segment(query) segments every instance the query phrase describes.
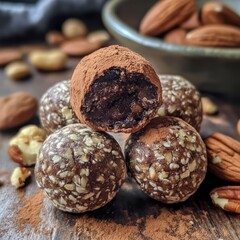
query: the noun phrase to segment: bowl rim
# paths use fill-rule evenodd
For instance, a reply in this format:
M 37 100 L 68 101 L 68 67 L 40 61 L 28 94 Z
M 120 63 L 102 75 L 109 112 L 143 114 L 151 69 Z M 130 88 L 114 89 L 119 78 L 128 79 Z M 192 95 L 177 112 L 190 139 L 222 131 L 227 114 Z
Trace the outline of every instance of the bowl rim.
M 167 43 L 158 38 L 154 37 L 146 36 L 142 35 L 134 29 L 126 24 L 117 16 L 116 12 L 119 6 L 125 2 L 131 1 L 129 0 L 110 0 L 106 2 L 103 8 L 102 15 L 103 22 L 107 29 L 114 33 L 119 35 L 136 43 L 152 49 L 157 50 L 163 53 L 185 56 L 205 57 L 220 58 L 218 57 L 229 59 L 240 59 L 240 48 L 222 48 L 202 47 L 184 46 L 172 44 Z

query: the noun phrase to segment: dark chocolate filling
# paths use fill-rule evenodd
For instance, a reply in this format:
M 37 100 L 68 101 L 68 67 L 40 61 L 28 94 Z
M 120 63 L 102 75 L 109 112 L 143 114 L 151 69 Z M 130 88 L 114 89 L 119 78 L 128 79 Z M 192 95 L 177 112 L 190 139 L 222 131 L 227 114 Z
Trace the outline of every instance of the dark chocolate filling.
M 157 97 L 158 99 L 158 90 L 156 86 L 152 84 L 144 74 L 138 73 L 129 73 L 127 70 L 113 67 L 104 72 L 104 75 L 95 80 L 84 97 L 84 103 L 81 107 L 80 111 L 85 115 L 86 119 L 90 121 L 97 126 L 110 129 L 118 129 L 135 127 L 142 121 L 149 117 L 155 110 L 158 104 Z

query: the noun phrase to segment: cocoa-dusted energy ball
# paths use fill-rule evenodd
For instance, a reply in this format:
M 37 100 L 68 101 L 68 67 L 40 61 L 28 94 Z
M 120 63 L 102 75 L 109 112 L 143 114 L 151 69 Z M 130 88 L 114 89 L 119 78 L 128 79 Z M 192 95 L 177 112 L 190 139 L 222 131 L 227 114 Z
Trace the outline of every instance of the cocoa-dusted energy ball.
M 162 202 L 169 203 L 175 203 L 184 201 L 196 191 L 205 177 L 207 169 L 207 159 L 205 146 L 200 136 L 194 128 L 179 118 L 171 117 L 161 117 L 153 119 L 144 129 L 130 135 L 125 148 L 126 159 L 130 171 L 142 190 L 151 197 Z
M 73 109 L 80 121 L 86 124 L 92 128 L 98 130 L 113 132 L 134 132 L 143 127 L 155 116 L 161 103 L 161 84 L 157 75 L 148 61 L 139 55 L 124 47 L 114 45 L 109 47 L 103 48 L 93 53 L 82 59 L 74 71 L 70 84 L 71 104 Z
M 126 171 L 125 162 L 119 145 L 111 136 L 105 133 L 96 132 L 82 124 L 71 124 L 55 132 L 48 137 L 43 144 L 39 152 L 35 170 L 36 181 L 41 188 L 43 188 L 46 194 L 54 206 L 64 211 L 77 213 L 89 211 L 99 208 L 103 206 L 113 199 L 125 179 Z
M 181 118 L 192 126 L 199 132 L 202 120 L 202 106 L 200 93 L 197 90 L 194 85 L 193 85 L 188 81 L 184 78 L 180 76 L 170 75 L 159 75 L 160 80 L 162 85 L 162 94 L 163 102 L 161 106 L 158 111 L 157 116 L 172 116 Z
M 73 111 L 71 106 L 70 103 L 70 95 L 69 88 L 70 82 L 69 80 L 65 80 L 56 84 L 47 90 L 40 100 L 40 111 L 39 109 L 40 120 L 43 127 L 46 131 L 49 134 L 67 125 L 80 122 Z

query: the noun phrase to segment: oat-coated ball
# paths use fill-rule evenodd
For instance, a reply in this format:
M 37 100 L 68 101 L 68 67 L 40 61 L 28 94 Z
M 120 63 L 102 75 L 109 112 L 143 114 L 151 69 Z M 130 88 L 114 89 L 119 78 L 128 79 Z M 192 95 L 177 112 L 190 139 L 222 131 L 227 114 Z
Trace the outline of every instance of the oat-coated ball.
M 70 97 L 69 88 L 70 82 L 69 80 L 65 80 L 56 84 L 47 90 L 40 100 L 40 107 L 39 112 L 41 124 L 48 134 L 52 133 L 57 130 L 67 125 L 80 122 L 76 116 L 70 104 Z
M 171 117 L 160 117 L 156 118 L 142 130 L 130 135 L 125 147 L 125 152 L 127 164 L 132 175 L 143 191 L 151 197 L 162 202 L 169 203 L 175 203 L 184 201 L 196 191 L 203 180 L 207 170 L 207 159 L 205 146 L 200 136 L 194 128 L 179 118 Z
M 194 85 L 193 85 L 188 81 L 184 78 L 180 76 L 170 75 L 159 75 L 160 80 L 162 85 L 162 93 L 163 103 L 158 111 L 157 116 L 172 116 L 181 118 L 192 126 L 199 132 L 202 120 L 202 106 L 200 93 L 197 90 Z
M 50 199 L 54 206 L 64 211 L 77 213 L 95 210 L 103 206 L 113 199 L 125 179 L 126 171 L 125 162 L 120 147 L 114 138 L 107 134 L 100 132 L 96 132 L 82 124 L 71 124 L 55 132 L 48 137 L 43 144 L 39 152 L 35 169 L 36 180 L 39 187 L 43 188 L 48 198 Z

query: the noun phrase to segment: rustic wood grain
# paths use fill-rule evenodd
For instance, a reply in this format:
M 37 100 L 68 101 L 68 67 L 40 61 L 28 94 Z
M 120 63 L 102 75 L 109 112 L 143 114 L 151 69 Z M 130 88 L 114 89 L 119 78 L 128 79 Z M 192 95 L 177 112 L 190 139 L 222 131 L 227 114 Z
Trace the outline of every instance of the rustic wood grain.
M 14 135 L 19 128 L 6 131 L 0 131 L 0 180 L 3 180 L 4 184 L 0 189 L 0 239 L 66 239 L 81 239 L 85 240 L 94 239 L 127 239 L 144 240 L 167 239 L 240 239 L 240 216 L 225 212 L 213 206 L 209 197 L 210 190 L 214 187 L 229 184 L 208 174 L 204 182 L 196 193 L 186 202 L 172 205 L 168 205 L 160 203 L 151 199 L 140 191 L 132 181 L 128 179 L 114 199 L 104 207 L 93 212 L 82 214 L 71 214 L 62 212 L 53 207 L 48 200 L 44 196 L 40 216 L 41 222 L 37 227 L 29 224 L 19 227 L 19 223 L 17 222 L 19 209 L 23 208 L 25 201 L 33 196 L 39 191 L 36 185 L 33 174 L 27 186 L 20 190 L 16 190 L 10 185 L 9 180 L 11 172 L 17 165 L 10 160 L 7 154 L 8 143 L 10 138 Z M 57 82 L 70 78 L 73 70 L 80 59 L 70 59 L 67 68 L 63 71 L 55 73 L 40 72 L 33 69 L 33 73 L 30 78 L 22 82 L 16 82 L 9 79 L 4 75 L 2 69 L 0 69 L 0 96 L 19 90 L 27 91 L 31 93 L 39 99 L 48 88 Z M 236 125 L 237 121 L 240 116 L 240 103 L 215 96 L 208 95 L 212 100 L 216 102 L 220 110 L 218 115 L 205 117 L 202 126 L 201 134 L 204 138 L 213 132 L 218 131 L 237 138 Z M 113 134 L 122 146 L 126 137 L 120 134 Z M 37 116 L 28 123 L 39 123 Z

